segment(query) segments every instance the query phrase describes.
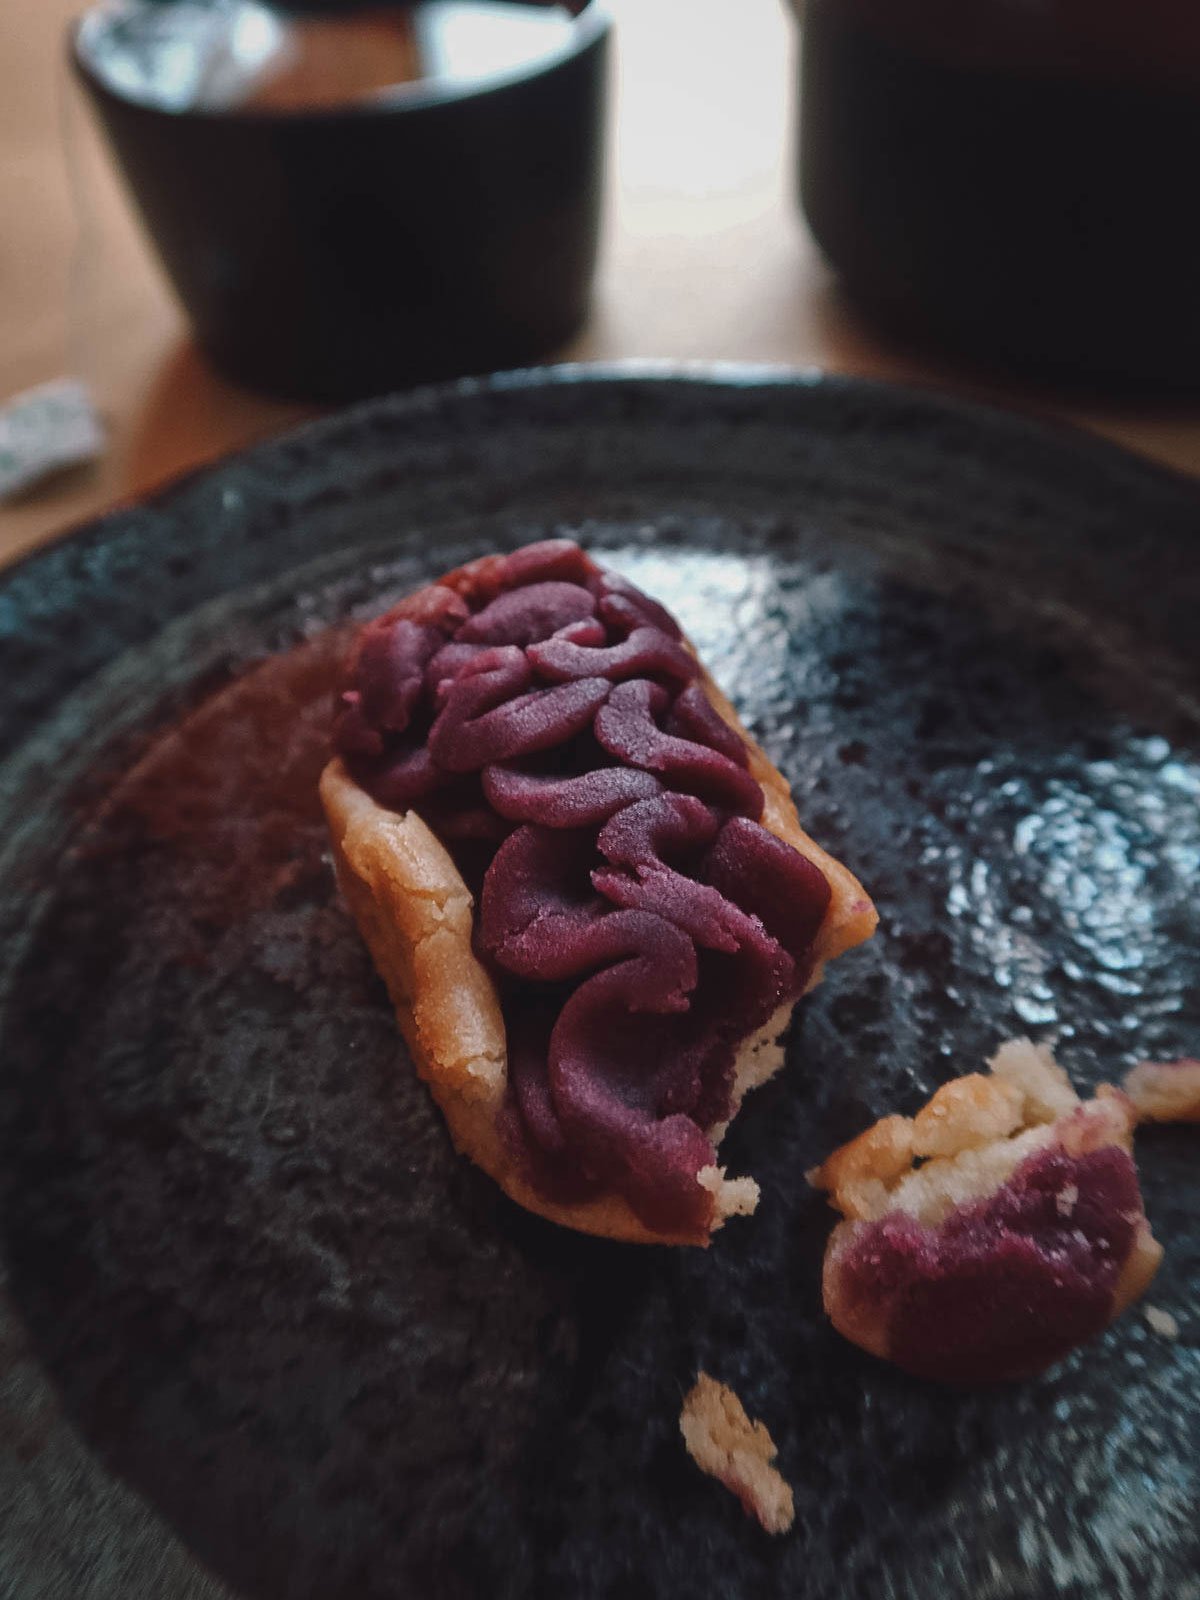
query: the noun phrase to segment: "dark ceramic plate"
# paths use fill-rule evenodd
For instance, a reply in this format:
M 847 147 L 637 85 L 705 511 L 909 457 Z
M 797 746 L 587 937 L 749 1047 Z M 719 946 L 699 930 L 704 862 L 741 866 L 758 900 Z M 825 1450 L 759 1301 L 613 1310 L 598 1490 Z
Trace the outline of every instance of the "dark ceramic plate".
M 843 1344 L 822 1320 L 817 1273 L 830 1216 L 801 1175 L 831 1145 L 981 1059 L 1014 1032 L 1052 1039 L 1082 1084 L 1196 1048 L 1200 1029 L 1200 492 L 1095 442 L 931 397 L 849 382 L 730 373 L 691 378 L 562 372 L 504 379 L 370 405 L 229 461 L 40 554 L 0 580 L 3 1250 L 6 1302 L 0 1334 L 0 1595 L 180 1599 L 237 1591 L 266 1600 L 545 1595 L 631 1600 L 671 1596 L 1180 1600 L 1200 1594 L 1200 1192 L 1195 1131 L 1163 1130 L 1141 1140 L 1148 1210 L 1168 1256 L 1151 1298 L 1180 1323 L 1173 1342 L 1134 1315 L 1039 1381 L 992 1392 L 951 1393 L 904 1378 Z M 726 1229 L 708 1253 L 622 1248 L 562 1233 L 519 1212 L 459 1159 L 403 1055 L 382 990 L 335 895 L 313 794 L 333 646 L 324 630 L 476 553 L 567 530 L 671 603 L 789 779 L 810 828 L 858 870 L 880 903 L 882 930 L 810 999 L 792 1037 L 790 1071 L 752 1100 L 727 1149 L 763 1185 L 760 1215 Z M 798 1504 L 795 1534 L 772 1541 L 686 1459 L 676 1428 L 681 1395 L 699 1367 L 731 1383 L 772 1429 Z

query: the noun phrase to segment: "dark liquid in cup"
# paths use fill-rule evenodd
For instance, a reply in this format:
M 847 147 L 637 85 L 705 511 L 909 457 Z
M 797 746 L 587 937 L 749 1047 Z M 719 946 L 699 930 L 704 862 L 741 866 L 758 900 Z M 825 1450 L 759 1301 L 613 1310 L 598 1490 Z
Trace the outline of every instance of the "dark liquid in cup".
M 110 89 L 134 101 L 176 110 L 211 111 L 252 109 L 281 112 L 318 110 L 373 102 L 414 84 L 471 85 L 520 71 L 554 55 L 571 40 L 571 17 L 566 7 L 516 3 L 507 0 L 418 0 L 417 4 L 356 8 L 333 15 L 291 15 L 251 0 L 184 0 L 180 5 L 132 5 L 124 15 L 83 24 L 80 51 Z
M 801 103 L 801 200 L 815 235 L 854 297 L 888 326 L 970 358 L 1063 382 L 1126 388 L 1200 389 L 1200 210 L 1193 199 L 1200 156 L 1200 5 L 1191 0 L 962 0 L 807 0 Z

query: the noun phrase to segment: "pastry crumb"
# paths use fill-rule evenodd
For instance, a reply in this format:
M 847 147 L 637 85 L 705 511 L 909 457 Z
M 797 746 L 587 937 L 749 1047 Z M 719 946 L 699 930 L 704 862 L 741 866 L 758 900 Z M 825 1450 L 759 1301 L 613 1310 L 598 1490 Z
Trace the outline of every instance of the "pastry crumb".
M 793 1490 L 771 1464 L 778 1451 L 764 1423 L 750 1420 L 735 1392 L 702 1371 L 684 1402 L 679 1427 L 690 1455 L 704 1472 L 722 1482 L 770 1534 L 783 1534 L 792 1527 L 794 1519 Z
M 760 1198 L 759 1186 L 753 1179 L 746 1177 L 731 1179 L 726 1178 L 724 1166 L 708 1165 L 700 1169 L 697 1175 L 697 1182 L 714 1195 L 714 1230 L 718 1228 L 731 1216 L 748 1216 L 753 1214 Z
M 1178 1321 L 1169 1311 L 1148 1304 L 1143 1309 L 1144 1318 L 1152 1331 L 1169 1340 L 1177 1340 L 1180 1332 Z
M 1133 1068 L 1125 1077 L 1122 1087 L 1133 1103 L 1141 1121 L 1175 1122 L 1200 1122 L 1200 1060 L 1184 1058 L 1171 1062 L 1143 1062 Z

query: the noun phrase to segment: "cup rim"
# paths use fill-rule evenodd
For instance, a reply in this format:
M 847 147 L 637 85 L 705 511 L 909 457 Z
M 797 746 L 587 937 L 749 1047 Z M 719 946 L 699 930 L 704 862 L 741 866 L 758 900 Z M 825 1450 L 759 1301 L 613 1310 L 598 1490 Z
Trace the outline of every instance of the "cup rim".
M 149 116 L 173 120 L 281 128 L 338 122 L 363 122 L 409 116 L 464 102 L 476 102 L 547 77 L 582 55 L 611 31 L 613 20 L 609 0 L 582 0 L 582 9 L 569 15 L 570 34 L 558 48 L 521 66 L 513 67 L 475 82 L 456 84 L 425 80 L 401 86 L 379 98 L 330 106 L 290 109 L 244 107 L 168 107 L 122 93 L 99 73 L 81 48 L 81 37 L 90 22 L 108 8 L 101 0 L 68 25 L 68 47 L 73 69 L 94 95 Z

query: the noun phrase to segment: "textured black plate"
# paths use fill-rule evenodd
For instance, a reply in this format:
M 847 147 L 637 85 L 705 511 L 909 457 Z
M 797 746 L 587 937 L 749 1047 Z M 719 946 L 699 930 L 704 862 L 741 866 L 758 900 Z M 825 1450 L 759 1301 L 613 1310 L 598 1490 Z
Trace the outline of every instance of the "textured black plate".
M 565 372 L 374 404 L 252 452 L 91 527 L 0 580 L 3 1252 L 7 1301 L 0 1326 L 0 1596 L 177 1600 L 238 1590 L 263 1600 L 545 1595 L 630 1600 L 674 1596 L 1196 1599 L 1200 1553 L 1200 1186 L 1194 1133 L 1169 1129 L 1141 1140 L 1148 1209 L 1169 1254 L 1151 1298 L 1179 1320 L 1177 1342 L 1154 1333 L 1138 1313 L 1041 1380 L 998 1392 L 950 1393 L 911 1381 L 843 1345 L 820 1316 L 817 1272 L 830 1216 L 801 1180 L 806 1165 L 879 1113 L 905 1107 L 1018 1031 L 1053 1039 L 1083 1084 L 1196 1047 L 1200 1030 L 1200 493 L 1100 444 L 929 397 L 851 383 L 731 374 L 708 380 Z M 405 1060 L 381 988 L 335 895 L 313 796 L 332 647 L 321 631 L 475 553 L 563 531 L 579 536 L 672 605 L 794 786 L 808 826 L 859 871 L 880 904 L 882 931 L 809 1000 L 791 1042 L 791 1070 L 752 1101 L 726 1148 L 765 1190 L 759 1216 L 728 1227 L 708 1253 L 621 1248 L 564 1234 L 520 1213 L 459 1160 Z M 681 1395 L 699 1367 L 731 1383 L 772 1429 L 798 1504 L 794 1535 L 770 1541 L 685 1456 L 676 1427 Z

